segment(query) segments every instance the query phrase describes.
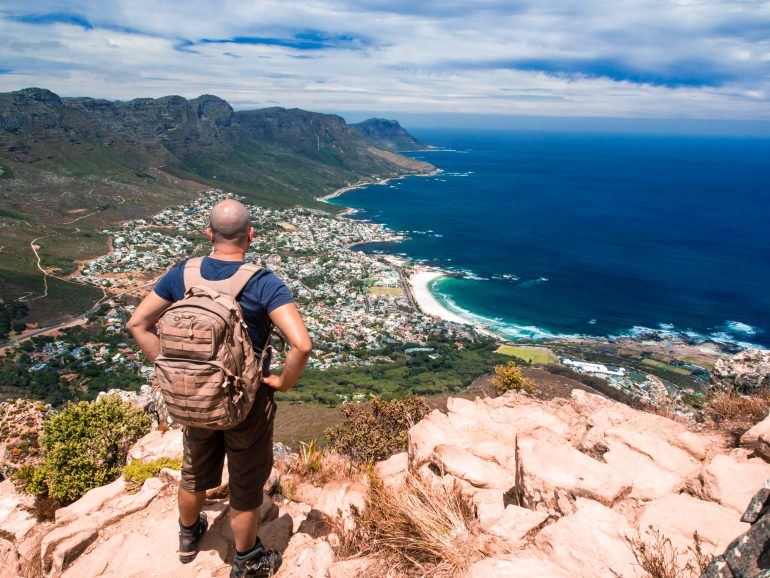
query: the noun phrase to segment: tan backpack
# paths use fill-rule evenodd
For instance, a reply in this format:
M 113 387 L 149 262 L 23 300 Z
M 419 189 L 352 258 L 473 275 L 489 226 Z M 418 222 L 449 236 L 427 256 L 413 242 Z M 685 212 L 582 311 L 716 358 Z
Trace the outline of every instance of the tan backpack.
M 258 362 L 255 356 L 241 308 L 236 299 L 247 283 L 261 268 L 251 263 L 242 264 L 234 275 L 224 280 L 213 281 L 204 279 L 200 273 L 202 258 L 192 258 L 186 264 L 184 270 L 185 297 L 171 306 L 162 314 L 157 324 L 157 333 L 160 340 L 160 354 L 155 361 L 155 386 L 160 388 L 170 416 L 177 422 L 188 427 L 222 430 L 232 428 L 244 420 L 252 407 L 257 389 L 260 387 L 264 361 L 270 348 L 270 330 Z

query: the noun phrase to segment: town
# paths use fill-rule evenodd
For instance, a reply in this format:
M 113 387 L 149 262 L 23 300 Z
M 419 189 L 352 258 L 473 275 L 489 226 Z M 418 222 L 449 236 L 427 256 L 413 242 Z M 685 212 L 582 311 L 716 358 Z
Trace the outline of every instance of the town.
M 332 403 L 364 399 L 381 391 L 381 386 L 345 388 L 327 382 L 339 376 L 338 372 L 321 373 L 329 370 L 403 363 L 435 370 L 445 364 L 444 370 L 455 371 L 451 364 L 462 366 L 463 379 L 447 379 L 451 391 L 469 385 L 475 375 L 490 371 L 495 362 L 495 338 L 478 327 L 450 322 L 421 313 L 407 280 L 412 270 L 410 264 L 388 255 L 370 254 L 358 249 L 369 243 L 395 242 L 405 238 L 382 225 L 308 208 L 279 209 L 251 206 L 256 235 L 247 258 L 275 272 L 290 287 L 316 347 L 309 362 L 308 394 L 292 392 L 294 398 Z M 125 332 L 125 323 L 136 303 L 164 272 L 189 256 L 206 254 L 210 245 L 203 235 L 211 206 L 234 195 L 213 189 L 191 203 L 166 209 L 152 217 L 128 221 L 117 229 L 102 231 L 110 237 L 112 252 L 84 264 L 72 279 L 104 288 L 109 297 L 81 323 L 64 329 L 55 336 L 39 336 L 21 343 L 14 353 L 15 364 L 0 371 L 0 394 L 6 396 L 22 389 L 55 405 L 70 398 L 88 399 L 109 388 L 137 390 L 152 380 L 154 370 Z M 581 374 L 600 378 L 616 389 L 652 403 L 679 397 L 676 386 L 650 374 L 562 357 L 562 364 Z M 425 393 L 446 391 L 446 387 L 430 384 L 410 388 Z M 281 353 L 277 352 L 274 364 L 281 365 Z M 390 385 L 410 389 L 406 383 Z

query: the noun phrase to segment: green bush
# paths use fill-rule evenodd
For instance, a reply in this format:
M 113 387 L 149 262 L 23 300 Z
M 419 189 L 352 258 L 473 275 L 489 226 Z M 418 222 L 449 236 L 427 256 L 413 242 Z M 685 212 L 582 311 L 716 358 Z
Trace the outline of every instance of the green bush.
M 128 450 L 134 442 L 149 431 L 151 422 L 149 416 L 136 406 L 124 401 L 117 395 L 108 395 L 94 402 L 81 402 L 77 404 L 69 404 L 60 412 L 45 422 L 42 442 L 43 450 L 43 459 L 27 485 L 30 492 L 51 497 L 64 502 L 74 501 L 90 489 L 109 483 L 118 477 L 126 460 Z
M 511 360 L 506 365 L 496 365 L 494 369 L 495 373 L 491 381 L 497 395 L 501 395 L 508 391 L 515 390 L 519 391 L 522 390 L 532 394 L 535 390 L 535 384 L 529 379 L 523 376 L 521 368 L 515 361 Z
M 408 428 L 428 413 L 428 406 L 423 398 L 415 396 L 408 396 L 402 400 L 384 401 L 375 397 L 370 404 L 345 404 L 342 408 L 344 421 L 327 429 L 325 433 L 333 450 L 348 456 L 356 462 L 373 462 L 385 459 L 396 453 L 406 450 Z
M 164 468 L 168 468 L 174 470 L 180 470 L 182 465 L 182 460 L 179 458 L 162 457 L 157 459 L 149 461 L 135 460 L 126 465 L 123 469 L 122 474 L 126 482 L 127 487 L 132 490 L 136 490 L 149 478 L 155 476 Z

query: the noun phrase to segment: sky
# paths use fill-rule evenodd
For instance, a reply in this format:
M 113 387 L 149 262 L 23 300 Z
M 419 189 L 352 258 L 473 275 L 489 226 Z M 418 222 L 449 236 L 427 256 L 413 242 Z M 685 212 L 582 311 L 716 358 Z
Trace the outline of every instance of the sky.
M 40 85 L 64 96 L 89 96 L 124 100 L 139 97 L 219 95 L 238 109 L 280 106 L 339 113 L 353 121 L 373 115 L 419 119 L 484 118 L 491 124 L 521 117 L 590 117 L 646 119 L 719 120 L 770 121 L 770 2 L 705 0 L 646 1 L 598 0 L 433 0 L 295 1 L 110 0 L 31 1 L 0 0 L 0 92 Z

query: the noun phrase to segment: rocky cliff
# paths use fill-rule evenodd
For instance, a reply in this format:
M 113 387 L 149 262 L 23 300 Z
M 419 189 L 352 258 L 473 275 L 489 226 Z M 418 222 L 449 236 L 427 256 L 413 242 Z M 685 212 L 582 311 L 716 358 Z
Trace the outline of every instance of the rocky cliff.
M 482 547 L 466 551 L 462 569 L 451 573 L 472 578 L 505 577 L 646 577 L 642 565 L 662 547 L 685 576 L 699 574 L 695 544 L 703 560 L 720 553 L 750 526 L 740 518 L 770 475 L 770 464 L 755 453 L 757 441 L 770 426 L 770 418 L 745 440 L 748 447 L 734 447 L 717 433 L 698 430 L 698 426 L 635 410 L 593 394 L 574 389 L 570 399 L 539 400 L 512 392 L 498 398 L 449 399 L 446 412 L 435 410 L 409 430 L 409 450 L 376 465 L 370 477 L 333 462 L 325 479 L 305 478 L 285 467 L 275 471 L 265 490 L 268 496 L 262 509 L 262 541 L 283 551 L 285 562 L 278 577 L 405 576 L 393 550 L 361 549 L 357 556 L 345 541 L 363 531 L 361 513 L 376 507 L 370 497 L 388 487 L 392 496 L 403 496 L 418 480 L 422 488 L 433 488 L 438 496 L 448 487 L 458 491 L 470 520 L 465 528 Z M 233 549 L 228 523 L 227 485 L 211 493 L 206 509 L 213 524 L 194 563 L 181 567 L 176 559 L 175 471 L 166 470 L 158 477 L 148 479 L 137 493 L 130 493 L 122 479 L 94 490 L 70 506 L 56 511 L 54 522 L 36 523 L 27 509 L 28 501 L 4 481 L 0 503 L 0 557 L 3 576 L 30 575 L 69 576 L 226 576 Z M 130 451 L 131 460 L 180 455 L 180 433 L 153 431 Z M 441 507 L 431 514 L 440 518 Z
M 369 139 L 379 147 L 395 152 L 406 151 L 411 151 L 429 148 L 422 143 L 404 129 L 397 120 L 390 120 L 379 118 L 373 118 L 349 126 L 365 138 Z

